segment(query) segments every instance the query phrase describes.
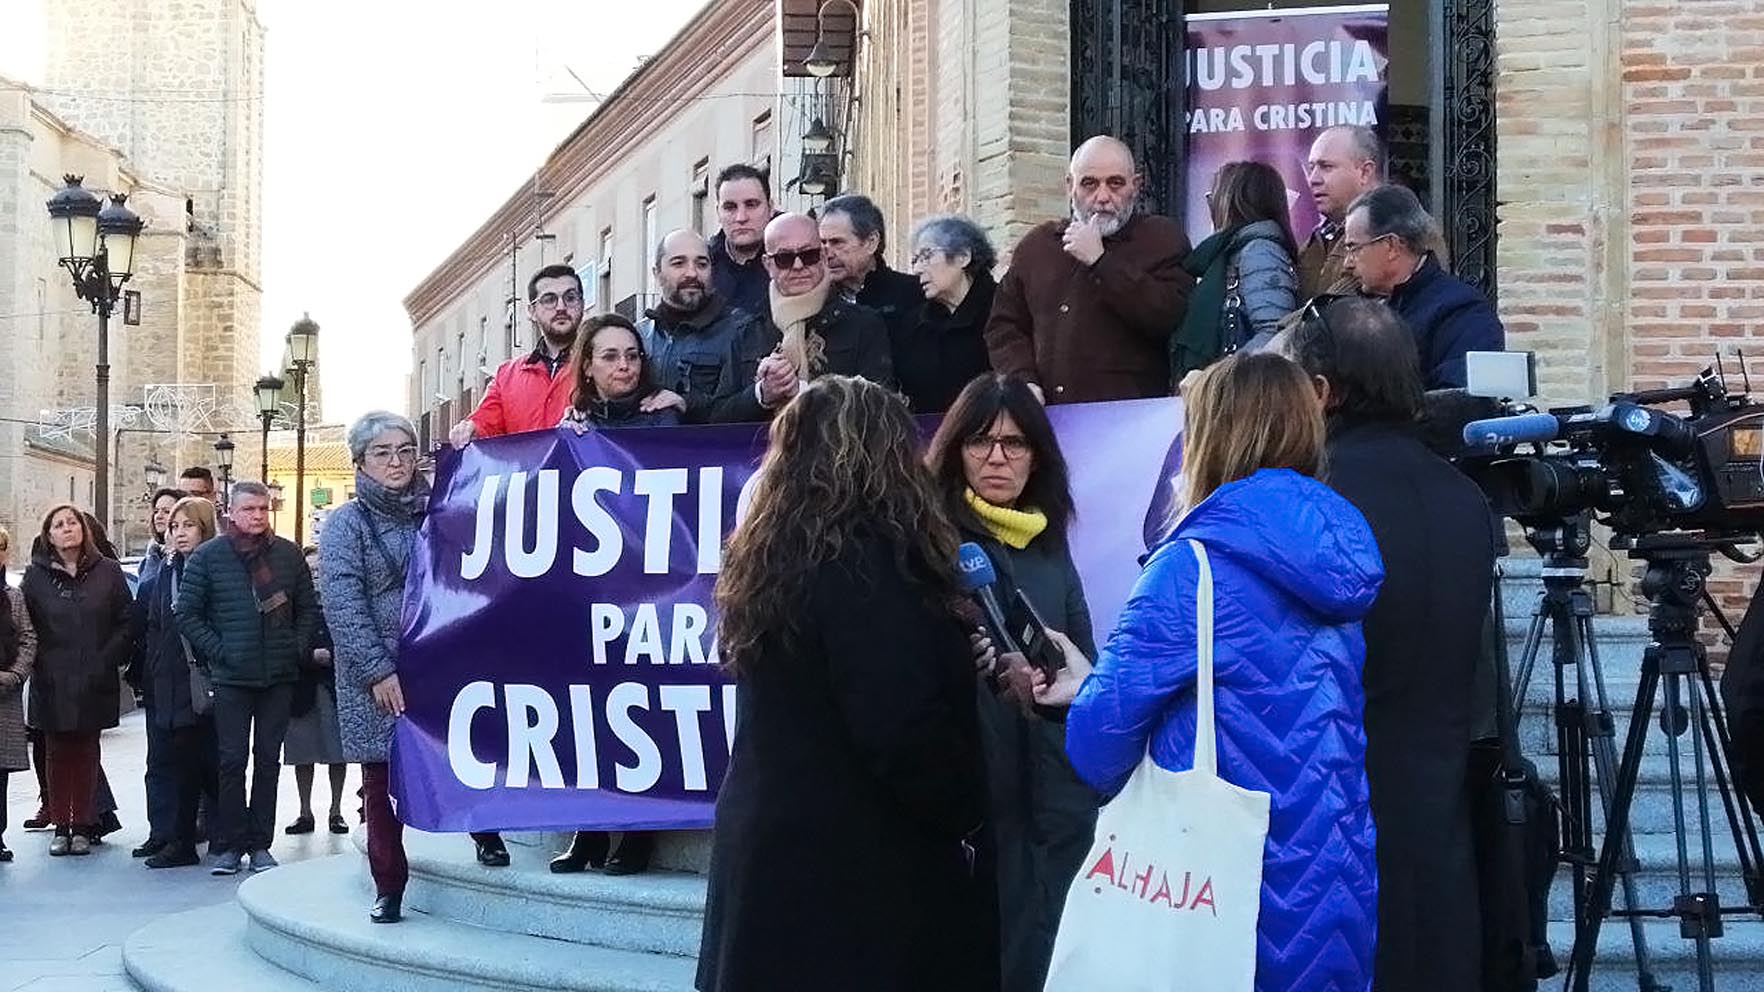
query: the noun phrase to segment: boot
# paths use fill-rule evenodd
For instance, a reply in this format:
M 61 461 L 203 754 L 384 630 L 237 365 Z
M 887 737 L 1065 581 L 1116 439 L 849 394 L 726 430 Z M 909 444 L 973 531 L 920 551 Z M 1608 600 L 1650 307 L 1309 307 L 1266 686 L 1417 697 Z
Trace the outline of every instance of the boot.
M 618 876 L 640 874 L 647 870 L 653 853 L 655 838 L 654 832 L 625 832 L 622 837 L 619 846 L 606 862 L 605 874 Z
M 568 850 L 550 861 L 549 868 L 552 873 L 578 873 L 587 868 L 600 869 L 606 864 L 609 846 L 608 833 L 595 831 L 579 831 L 574 834 Z

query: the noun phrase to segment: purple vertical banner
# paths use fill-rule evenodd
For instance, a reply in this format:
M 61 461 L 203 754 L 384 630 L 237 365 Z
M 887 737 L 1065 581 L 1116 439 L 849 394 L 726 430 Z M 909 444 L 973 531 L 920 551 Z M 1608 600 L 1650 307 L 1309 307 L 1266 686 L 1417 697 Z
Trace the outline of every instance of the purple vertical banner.
M 1217 169 L 1231 161 L 1258 160 L 1277 169 L 1286 181 L 1293 233 L 1301 243 L 1320 220 L 1304 174 L 1310 144 L 1327 127 L 1348 124 L 1371 126 L 1383 137 L 1388 109 L 1388 4 L 1192 14 L 1185 18 L 1184 76 L 1187 87 L 1186 227 L 1195 244 L 1213 232 L 1206 196 Z
M 416 542 L 405 592 L 398 665 L 407 708 L 393 735 L 392 792 L 401 820 L 432 831 L 702 828 L 709 825 L 735 732 L 736 690 L 718 667 L 714 589 L 724 537 L 733 527 L 767 441 L 764 427 L 628 429 L 579 435 L 562 429 L 486 439 L 442 456 L 429 512 Z M 1052 407 L 1049 411 L 1070 467 L 1077 517 L 1071 543 L 1097 630 L 1107 633 L 1125 602 L 1152 534 L 1167 519 L 1181 402 L 1155 399 Z

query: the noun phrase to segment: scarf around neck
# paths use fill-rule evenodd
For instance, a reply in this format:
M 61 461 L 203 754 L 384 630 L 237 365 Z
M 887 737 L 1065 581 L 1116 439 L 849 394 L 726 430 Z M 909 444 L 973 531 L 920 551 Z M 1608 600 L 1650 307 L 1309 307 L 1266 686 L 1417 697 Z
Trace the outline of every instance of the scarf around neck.
M 403 520 L 419 516 L 425 512 L 430 495 L 430 483 L 420 472 L 415 474 L 411 482 L 402 489 L 393 489 L 378 482 L 359 469 L 356 473 L 356 495 L 367 508 L 393 518 Z
M 268 553 L 275 536 L 268 531 L 258 535 L 246 535 L 232 530 L 226 537 L 243 563 L 251 580 L 259 611 L 264 618 L 279 624 L 288 622 L 292 617 L 291 600 L 288 590 L 283 587 L 270 562 Z
M 812 379 L 822 371 L 825 343 L 821 335 L 810 331 L 806 324 L 825 307 L 831 290 L 830 281 L 824 278 L 814 289 L 800 296 L 786 297 L 780 294 L 775 283 L 768 288 L 772 321 L 781 333 L 780 351 L 795 365 L 800 379 Z
M 1048 520 L 1043 512 L 1032 508 L 1021 510 L 998 506 L 983 499 L 970 488 L 964 488 L 964 496 L 969 506 L 989 533 L 1002 543 L 1016 550 L 1023 550 L 1048 527 Z

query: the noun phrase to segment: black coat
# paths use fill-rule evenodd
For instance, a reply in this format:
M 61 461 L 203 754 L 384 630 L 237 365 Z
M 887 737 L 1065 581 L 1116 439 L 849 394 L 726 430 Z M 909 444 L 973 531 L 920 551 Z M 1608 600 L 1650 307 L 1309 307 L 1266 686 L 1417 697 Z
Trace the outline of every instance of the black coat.
M 1332 423 L 1326 458 L 1326 482 L 1357 507 L 1370 523 L 1384 561 L 1386 580 L 1363 625 L 1366 647 L 1363 675 L 1367 774 L 1377 831 L 1378 909 L 1374 988 L 1383 992 L 1473 992 L 1479 988 L 1480 928 L 1467 769 L 1476 699 L 1473 689 L 1491 591 L 1496 542 L 1494 518 L 1480 489 L 1399 425 Z
M 124 574 L 116 561 L 99 556 L 82 561 L 74 577 L 51 565 L 47 555 L 35 558 L 24 576 L 22 591 L 37 637 L 37 651 L 29 695 L 28 722 L 31 727 L 48 733 L 94 733 L 118 725 L 122 669 L 130 659 L 132 601 Z
M 1499 351 L 1504 349 L 1504 328 L 1492 306 L 1480 291 L 1447 272 L 1430 252 L 1413 275 L 1390 294 L 1389 305 L 1402 316 L 1415 336 L 1422 379 L 1427 390 L 1466 387 L 1466 354 L 1471 351 Z
M 831 293 L 821 310 L 807 319 L 807 330 L 824 341 L 824 366 L 810 374 L 803 369 L 805 379 L 826 375 L 860 376 L 893 389 L 895 382 L 888 333 L 883 321 L 875 312 Z M 754 333 L 742 338 L 736 381 L 753 384 L 761 361 L 778 347 L 783 337 L 781 329 L 772 320 L 769 305 Z M 718 404 L 712 419 L 716 422 L 760 421 L 770 419 L 774 411 L 762 407 L 754 389 L 746 388 Z
M 770 282 L 762 257 L 757 254 L 746 263 L 738 263 L 727 253 L 725 233 L 719 231 L 706 242 L 712 265 L 711 277 L 715 293 L 733 307 L 751 313 L 758 313 L 766 307 Z
M 680 420 L 692 424 L 720 422 L 733 416 L 731 398 L 742 392 L 753 392 L 753 379 L 740 379 L 740 358 L 750 348 L 744 341 L 757 332 L 758 319 L 746 311 L 734 308 L 719 296 L 712 296 L 699 312 L 685 316 L 665 304 L 652 309 L 638 326 L 654 384 L 678 394 L 686 401 L 686 409 Z
M 134 608 L 137 651 L 144 705 L 149 723 L 158 730 L 198 726 L 205 721 L 193 711 L 190 687 L 190 664 L 172 607 L 176 582 L 182 580 L 183 557 L 174 554 L 139 588 Z
M 738 728 L 731 761 L 718 799 L 697 987 L 708 992 L 975 990 L 995 988 L 995 940 L 988 923 L 991 888 L 974 877 L 963 846 L 984 820 L 985 795 L 970 651 L 963 627 L 899 575 L 885 545 L 863 538 L 809 580 L 798 649 L 768 641 L 740 683 Z
M 919 309 L 916 320 L 892 336 L 893 361 L 900 388 L 915 413 L 937 413 L 946 411 L 969 381 L 992 368 L 983 332 L 998 288 L 989 273 L 981 273 L 953 313 L 940 303 L 926 300 Z
M 855 298 L 855 302 L 875 312 L 887 325 L 891 338 L 916 322 L 925 300 L 921 285 L 917 276 L 891 269 L 884 263 L 878 262 L 877 267 L 869 273 Z

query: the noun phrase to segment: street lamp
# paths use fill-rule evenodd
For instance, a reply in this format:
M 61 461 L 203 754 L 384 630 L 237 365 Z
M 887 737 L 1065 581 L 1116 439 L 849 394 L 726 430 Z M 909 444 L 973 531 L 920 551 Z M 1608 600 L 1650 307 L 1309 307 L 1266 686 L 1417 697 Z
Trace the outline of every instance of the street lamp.
M 221 496 L 221 506 L 224 512 L 230 505 L 230 485 L 236 445 L 227 434 L 222 433 L 213 446 L 216 456 L 216 463 L 222 474 Z
M 816 117 L 813 121 L 810 128 L 802 137 L 802 145 L 805 151 L 813 153 L 820 153 L 829 151 L 834 143 L 834 136 L 821 117 Z
M 856 21 L 861 15 L 856 5 L 850 0 L 826 0 L 817 9 L 817 30 L 816 41 L 804 61 L 804 67 L 813 77 L 824 78 L 833 75 L 840 65 L 840 61 L 826 41 L 825 15 L 828 7 L 836 3 L 842 3 L 851 8 L 854 21 L 854 43 L 853 48 L 855 52 Z
M 155 457 L 150 457 L 144 468 L 144 476 L 147 484 L 149 501 L 151 501 L 153 494 L 163 487 L 168 471 Z
M 317 360 L 317 340 L 319 327 L 306 313 L 294 324 L 286 336 L 291 370 L 294 376 L 297 395 L 295 499 L 295 545 L 304 546 L 304 506 L 305 484 L 304 476 L 307 400 L 307 380 Z
M 268 464 L 268 447 L 269 433 L 275 416 L 279 410 L 281 399 L 281 393 L 285 384 L 282 379 L 273 375 L 265 375 L 256 382 L 254 389 L 262 424 L 262 475 L 265 480 L 269 479 Z
M 84 177 L 67 173 L 64 185 L 46 204 L 54 229 L 58 263 L 69 272 L 78 298 L 88 301 L 99 318 L 96 375 L 94 470 L 94 516 L 109 526 L 109 398 L 108 321 L 121 294 L 121 286 L 131 278 L 137 239 L 144 225 L 142 219 L 127 207 L 125 194 L 112 194 L 106 204 L 82 185 Z
M 272 510 L 279 513 L 283 507 L 284 487 L 278 482 L 273 481 L 268 483 L 266 487 L 270 494 Z

